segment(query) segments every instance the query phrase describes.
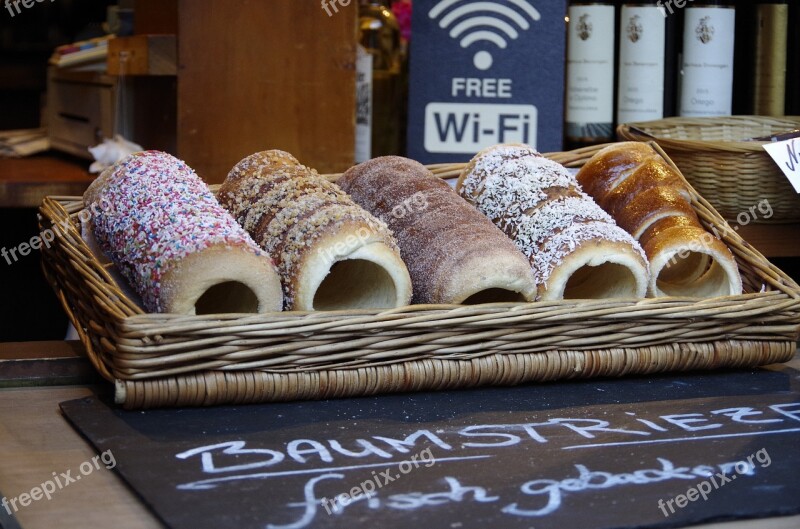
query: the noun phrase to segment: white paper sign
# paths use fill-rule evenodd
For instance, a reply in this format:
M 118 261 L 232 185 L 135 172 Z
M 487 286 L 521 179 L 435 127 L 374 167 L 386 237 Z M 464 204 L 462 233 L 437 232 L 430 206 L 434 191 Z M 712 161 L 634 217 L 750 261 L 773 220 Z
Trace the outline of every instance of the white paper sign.
M 780 168 L 789 180 L 797 193 L 800 193 L 800 138 L 793 138 L 783 141 L 764 144 L 763 147 Z

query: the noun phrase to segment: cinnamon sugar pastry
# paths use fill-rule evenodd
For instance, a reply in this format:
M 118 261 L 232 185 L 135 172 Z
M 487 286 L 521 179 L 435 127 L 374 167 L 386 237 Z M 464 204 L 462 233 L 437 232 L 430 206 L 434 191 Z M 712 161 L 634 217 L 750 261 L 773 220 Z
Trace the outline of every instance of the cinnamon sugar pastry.
M 84 236 L 108 257 L 140 296 L 148 311 L 190 314 L 230 312 L 261 312 L 281 310 L 282 300 L 279 277 L 272 262 L 219 204 L 203 181 L 183 162 L 163 152 L 147 151 L 132 154 L 104 172 L 90 187 L 84 196 L 84 203 L 93 216 L 84 225 L 93 232 Z
M 537 289 L 530 268 L 524 258 L 509 239 L 482 215 L 459 198 L 447 184 L 434 176 L 419 162 L 396 156 L 386 156 L 367 161 L 348 170 L 337 183 L 359 204 L 386 222 L 396 235 L 403 257 L 409 268 L 414 286 L 414 303 L 433 304 L 483 303 L 505 301 L 524 301 L 533 299 Z
M 455 187 L 460 195 L 475 206 L 505 232 L 528 258 L 537 282 L 539 299 L 637 297 L 645 297 L 649 278 L 648 267 L 642 248 L 583 192 L 574 177 L 560 165 L 543 157 L 536 150 L 524 145 L 498 145 L 479 152 L 463 170 Z
M 219 200 L 246 230 L 277 262 L 281 275 L 287 310 L 330 310 L 364 308 L 390 308 L 407 305 L 411 298 L 411 280 L 391 233 L 384 224 L 359 207 L 335 185 L 325 180 L 284 151 L 272 150 L 254 154 L 240 161 L 231 171 L 218 193 Z
M 665 160 L 648 145 L 640 142 L 622 142 L 607 147 L 596 153 L 583 167 L 576 178 L 592 196 L 630 233 L 641 243 L 650 261 L 652 275 L 649 290 L 651 296 L 679 296 L 712 297 L 738 294 L 742 292 L 742 284 L 735 259 L 725 244 L 703 228 L 690 202 L 691 196 L 684 180 Z

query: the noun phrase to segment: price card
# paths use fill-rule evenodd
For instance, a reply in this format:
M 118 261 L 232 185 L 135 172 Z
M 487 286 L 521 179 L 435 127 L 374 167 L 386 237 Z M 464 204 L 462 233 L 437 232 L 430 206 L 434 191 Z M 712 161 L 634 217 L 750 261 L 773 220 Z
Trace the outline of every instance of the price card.
M 789 180 L 797 193 L 800 193 L 800 138 L 793 138 L 783 141 L 764 144 L 763 147 L 780 168 Z

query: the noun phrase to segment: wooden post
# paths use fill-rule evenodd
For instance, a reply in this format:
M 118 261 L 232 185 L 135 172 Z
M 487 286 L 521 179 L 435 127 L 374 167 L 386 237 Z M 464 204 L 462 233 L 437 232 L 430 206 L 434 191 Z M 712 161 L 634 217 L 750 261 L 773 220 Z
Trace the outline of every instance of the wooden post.
M 178 154 L 209 183 L 221 182 L 235 163 L 250 153 L 277 147 L 292 153 L 304 164 L 323 172 L 339 172 L 352 165 L 354 157 L 356 1 L 329 16 L 317 1 L 280 0 L 258 1 L 180 0 L 178 42 Z

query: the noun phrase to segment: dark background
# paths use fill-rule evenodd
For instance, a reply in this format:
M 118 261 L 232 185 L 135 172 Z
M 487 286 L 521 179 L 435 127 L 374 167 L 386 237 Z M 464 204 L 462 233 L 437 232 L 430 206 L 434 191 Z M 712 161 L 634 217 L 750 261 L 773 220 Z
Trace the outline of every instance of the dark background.
M 35 128 L 41 125 L 41 110 L 45 95 L 47 60 L 57 46 L 106 34 L 100 25 L 106 18 L 107 6 L 117 4 L 112 0 L 45 0 L 26 9 L 20 4 L 21 13 L 15 13 L 13 17 L 0 1 L 0 130 Z M 63 339 L 66 333 L 67 319 L 48 284 L 43 279 L 40 264 L 40 252 L 34 252 L 10 266 L 0 258 L 0 341 L 56 340 Z M 0 208 L 0 247 L 14 247 L 38 234 L 36 210 L 26 208 Z M 88 168 L 89 161 L 74 159 Z

